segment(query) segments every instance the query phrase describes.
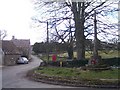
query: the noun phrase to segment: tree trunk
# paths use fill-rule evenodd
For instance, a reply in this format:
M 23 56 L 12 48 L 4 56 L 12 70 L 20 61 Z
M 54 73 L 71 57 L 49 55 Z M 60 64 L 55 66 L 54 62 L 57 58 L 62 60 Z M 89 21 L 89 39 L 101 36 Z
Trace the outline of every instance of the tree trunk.
M 84 29 L 81 27 L 85 27 L 81 24 L 83 23 L 81 22 L 77 25 L 76 23 L 76 40 L 77 54 L 77 59 L 80 60 L 84 59 L 85 57 L 85 47 L 84 43 L 85 39 L 84 34 Z
M 73 45 L 70 44 L 67 49 L 68 54 L 68 58 L 71 59 L 73 59 Z
M 83 60 L 85 57 L 85 43 L 84 28 L 84 7 L 83 9 L 84 5 L 84 2 L 78 2 L 78 6 L 76 2 L 72 2 L 74 3 L 71 5 L 73 5 L 72 10 L 74 15 L 75 27 L 75 33 L 76 41 L 77 55 L 77 59 L 79 60 Z

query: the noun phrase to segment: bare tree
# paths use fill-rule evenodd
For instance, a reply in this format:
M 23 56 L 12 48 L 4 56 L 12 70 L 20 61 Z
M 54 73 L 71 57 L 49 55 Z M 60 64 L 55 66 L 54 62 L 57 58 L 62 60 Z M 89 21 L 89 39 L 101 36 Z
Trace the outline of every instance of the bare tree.
M 119 2 L 114 2 L 107 0 L 106 0 L 103 2 L 99 2 L 91 0 L 91 1 L 89 0 L 89 2 L 85 1 L 86 2 L 73 2 L 70 0 L 65 1 L 67 2 L 46 2 L 39 0 L 34 1 L 34 2 L 38 10 L 40 10 L 42 13 L 43 14 L 39 14 L 45 18 L 41 19 L 40 17 L 33 17 L 37 20 L 50 21 L 50 26 L 52 34 L 52 35 L 57 36 L 53 39 L 58 39 L 64 41 L 66 40 L 71 33 L 69 32 L 65 32 L 67 31 L 65 30 L 69 28 L 64 27 L 65 29 L 64 30 L 62 29 L 64 25 L 68 23 L 67 22 L 69 19 L 70 17 L 73 21 L 71 22 L 73 23 L 74 31 L 73 37 L 75 37 L 76 44 L 77 50 L 77 59 L 80 60 L 85 58 L 85 39 L 94 34 L 93 32 L 94 28 L 93 22 L 94 20 L 93 16 L 94 14 L 94 10 L 96 10 L 97 19 L 98 25 L 97 24 L 98 31 L 98 35 L 104 39 L 108 39 L 106 37 L 114 36 L 116 35 L 117 25 L 114 24 L 109 22 L 106 18 L 112 13 L 119 10 L 118 9 L 118 8 L 112 6 L 114 5 L 118 3 Z M 54 28 L 56 27 L 57 29 Z M 62 28 L 61 27 L 62 25 Z
M 0 30 L 0 39 L 3 40 L 7 35 L 7 31 L 5 30 Z

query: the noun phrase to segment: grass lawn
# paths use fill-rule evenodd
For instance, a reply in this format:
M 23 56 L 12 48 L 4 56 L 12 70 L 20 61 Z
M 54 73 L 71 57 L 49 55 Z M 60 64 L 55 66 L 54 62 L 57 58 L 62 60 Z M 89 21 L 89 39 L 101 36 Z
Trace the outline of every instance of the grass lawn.
M 48 59 L 46 55 L 44 55 L 39 58 L 45 61 L 48 61 L 47 59 Z M 59 54 L 57 57 L 57 60 L 66 60 L 66 57 L 59 57 Z M 49 61 L 50 61 L 52 61 L 52 55 L 49 55 Z
M 112 50 L 106 51 L 107 50 L 103 50 L 98 52 L 100 56 L 102 56 L 103 59 L 108 58 L 120 57 L 120 55 L 119 57 L 120 51 L 116 50 Z M 67 53 L 61 53 L 57 55 L 57 60 L 66 60 L 67 56 L 68 57 Z M 92 57 L 92 52 L 90 51 L 86 51 L 85 53 L 85 57 L 86 59 L 90 59 L 91 55 Z M 44 55 L 40 57 L 41 59 L 47 61 L 47 57 L 48 56 Z M 52 59 L 52 55 L 49 56 L 49 61 L 53 60 Z M 77 55 L 76 51 L 75 53 L 74 51 L 74 57 L 78 56 Z M 61 57 L 63 58 L 60 58 Z
M 44 67 L 40 70 L 36 70 L 36 72 L 43 74 L 49 75 L 52 76 L 59 76 L 72 78 L 76 78 L 89 79 L 118 79 L 118 75 L 120 72 L 120 70 L 116 69 L 104 71 L 96 72 L 98 71 L 85 71 L 75 68 L 66 68 L 60 67 L 62 68 L 58 67 Z
M 103 84 L 113 83 L 117 85 L 119 81 L 119 77 L 118 76 L 120 72 L 120 69 L 115 69 L 100 71 L 83 70 L 82 70 L 79 68 L 74 68 L 58 67 L 37 67 L 39 68 L 35 69 L 35 72 L 37 72 L 37 75 L 41 75 L 46 76 L 42 78 L 44 78 L 46 79 L 47 76 L 49 80 L 50 79 L 54 76 L 53 81 L 57 79 L 56 78 L 58 79 L 58 82 L 61 77 L 63 81 L 66 80 L 71 80 L 72 83 L 74 79 L 76 81 L 74 82 L 82 81 L 84 84 L 84 81 L 90 81 L 90 83 L 96 84 L 99 83 L 97 84 L 101 84 L 105 83 Z M 103 59 L 108 58 L 112 58 L 119 57 L 118 55 L 120 52 L 119 50 L 119 52 L 116 50 L 112 51 L 114 50 L 109 50 L 111 51 L 99 51 L 99 55 L 101 55 Z M 57 60 L 66 60 L 67 54 L 68 53 L 60 53 L 62 54 L 58 54 Z M 86 51 L 85 55 L 87 56 L 85 56 L 88 60 L 92 55 L 90 51 Z M 41 57 L 39 57 L 43 60 L 47 61 L 47 57 L 44 55 Z M 52 55 L 50 55 L 49 61 L 53 60 L 52 59 Z M 74 52 L 74 56 L 76 57 L 76 52 Z M 38 76 L 38 78 L 40 77 L 41 79 L 42 77 L 43 76 Z M 88 82 L 85 82 L 85 84 L 88 83 Z M 62 57 L 64 58 L 59 58 Z
M 119 57 L 120 51 L 116 50 L 107 50 L 109 51 L 105 50 L 101 50 L 103 51 L 98 51 L 98 53 L 103 59 L 108 58 L 120 57 L 120 55 Z M 92 56 L 92 52 L 90 51 L 86 51 L 85 53 L 85 57 L 87 58 L 91 58 L 89 57 Z

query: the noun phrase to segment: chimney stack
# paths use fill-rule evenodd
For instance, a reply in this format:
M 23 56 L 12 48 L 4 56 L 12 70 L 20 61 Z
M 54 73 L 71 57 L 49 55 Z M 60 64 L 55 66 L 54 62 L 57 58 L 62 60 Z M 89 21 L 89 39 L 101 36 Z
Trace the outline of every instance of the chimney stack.
M 12 40 L 15 40 L 15 36 L 12 36 Z

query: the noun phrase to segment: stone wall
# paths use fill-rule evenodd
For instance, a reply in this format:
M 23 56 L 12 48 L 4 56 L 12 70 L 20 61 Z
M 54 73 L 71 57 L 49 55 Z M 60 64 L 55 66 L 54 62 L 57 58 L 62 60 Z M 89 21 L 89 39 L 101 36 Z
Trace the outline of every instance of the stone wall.
M 2 50 L 0 47 L 0 66 L 2 66 L 2 59 L 3 55 Z
M 0 39 L 0 67 L 2 64 L 2 45 L 1 36 Z M 0 34 L 1 34 L 1 33 L 0 32 Z
M 18 60 L 18 58 L 22 55 L 5 55 L 4 60 L 4 65 L 15 65 L 16 64 L 16 60 Z

